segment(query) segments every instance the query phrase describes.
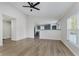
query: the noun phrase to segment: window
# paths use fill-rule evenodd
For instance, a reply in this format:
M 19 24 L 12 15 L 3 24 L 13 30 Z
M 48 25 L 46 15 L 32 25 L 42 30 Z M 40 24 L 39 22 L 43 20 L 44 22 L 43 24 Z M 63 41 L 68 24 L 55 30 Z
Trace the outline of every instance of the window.
M 44 30 L 44 26 L 43 25 L 39 27 L 41 27 L 41 30 Z
M 56 30 L 56 25 L 54 25 L 53 27 L 52 25 L 52 30 Z
M 44 24 L 44 30 L 50 30 L 50 24 L 46 24 L 45 26 Z
M 37 29 L 40 30 L 40 26 L 37 26 Z

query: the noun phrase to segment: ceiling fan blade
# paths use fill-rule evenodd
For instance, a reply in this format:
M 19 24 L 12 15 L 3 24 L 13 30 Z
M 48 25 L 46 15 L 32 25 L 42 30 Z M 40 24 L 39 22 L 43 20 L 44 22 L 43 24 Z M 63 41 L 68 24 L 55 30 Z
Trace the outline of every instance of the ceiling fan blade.
M 29 6 L 22 6 L 25 7 L 31 7 Z
M 39 10 L 41 9 L 34 7 L 33 6 L 34 9 Z
M 32 6 L 35 6 L 41 3 L 39 2 L 36 3 Z
M 31 7 L 31 3 L 29 2 L 28 3 Z

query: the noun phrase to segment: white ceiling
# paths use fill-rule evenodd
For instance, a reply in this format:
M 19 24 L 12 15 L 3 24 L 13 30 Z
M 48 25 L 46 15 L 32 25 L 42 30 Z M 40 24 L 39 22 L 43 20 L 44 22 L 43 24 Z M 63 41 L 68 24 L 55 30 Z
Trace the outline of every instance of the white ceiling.
M 39 2 L 41 3 L 37 6 L 36 7 L 40 8 L 40 11 L 33 9 L 32 13 L 30 10 L 31 9 L 26 7 L 26 8 L 22 7 L 22 5 L 28 5 L 26 1 L 26 3 L 24 2 L 12 2 L 14 3 L 10 3 L 13 5 L 23 12 L 24 14 L 32 16 L 43 17 L 51 17 L 55 19 L 60 19 L 71 6 L 72 6 L 73 2 Z

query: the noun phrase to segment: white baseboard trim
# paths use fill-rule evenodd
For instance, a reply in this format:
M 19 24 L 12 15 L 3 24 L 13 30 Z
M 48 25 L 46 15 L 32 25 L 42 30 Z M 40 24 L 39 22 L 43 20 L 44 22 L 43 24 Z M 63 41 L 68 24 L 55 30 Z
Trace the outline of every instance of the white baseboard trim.
M 53 39 L 43 38 L 39 38 L 40 40 L 44 39 L 42 40 L 61 40 L 59 39 Z M 34 39 L 36 38 L 31 37 L 27 37 L 27 39 Z
M 78 54 L 74 52 L 72 48 L 62 40 L 61 41 L 72 53 L 76 56 L 78 56 Z
M 61 40 L 59 39 L 50 39 L 44 38 L 40 38 L 38 39 L 49 40 Z
M 26 38 L 16 39 L 10 39 L 13 41 L 17 41 L 27 39 L 27 36 Z
M 0 44 L 0 46 L 3 46 L 3 44 Z
M 3 42 L 0 42 L 0 47 L 3 46 Z

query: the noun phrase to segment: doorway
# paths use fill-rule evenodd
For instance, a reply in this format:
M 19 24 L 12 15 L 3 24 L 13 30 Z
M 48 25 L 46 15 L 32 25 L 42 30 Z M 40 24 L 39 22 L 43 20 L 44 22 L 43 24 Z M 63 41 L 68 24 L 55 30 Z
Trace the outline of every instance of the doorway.
M 39 39 L 40 35 L 40 31 L 37 30 L 37 26 L 35 26 L 34 29 L 34 37 L 35 39 Z
M 14 24 L 13 22 L 13 18 L 7 15 L 2 15 L 3 19 L 3 44 L 4 46 L 9 43 L 12 43 L 13 41 L 13 30 L 17 28 L 13 28 Z M 15 35 L 15 34 L 14 33 L 14 35 Z

